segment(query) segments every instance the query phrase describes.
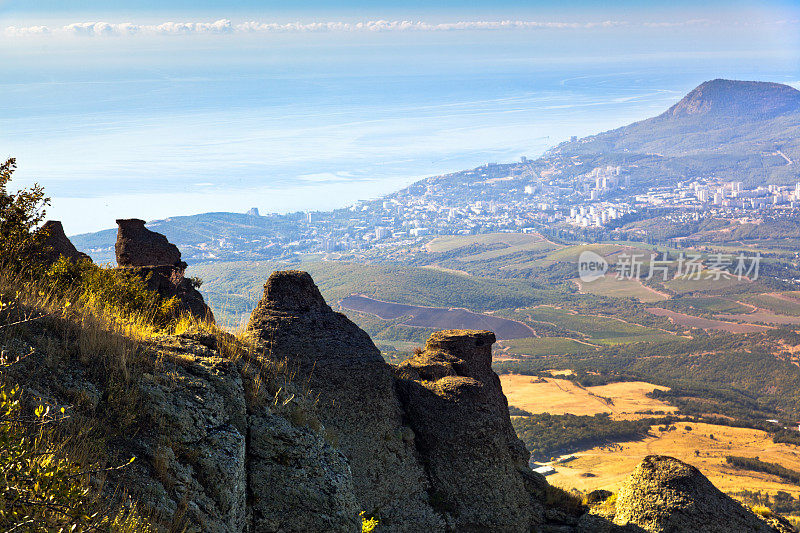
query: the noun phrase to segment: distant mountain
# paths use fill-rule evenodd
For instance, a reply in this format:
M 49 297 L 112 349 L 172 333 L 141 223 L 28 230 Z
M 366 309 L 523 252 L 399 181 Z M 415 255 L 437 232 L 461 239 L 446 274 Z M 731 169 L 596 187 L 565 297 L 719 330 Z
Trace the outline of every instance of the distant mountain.
M 787 158 L 794 161 L 800 158 L 800 91 L 786 85 L 776 83 L 717 79 L 701 84 L 668 110 L 658 116 L 579 140 L 561 144 L 553 151 L 564 154 L 643 154 L 665 156 L 713 157 L 718 159 L 723 153 L 728 159 L 713 161 L 711 168 L 698 159 L 697 166 L 699 172 L 727 172 L 734 167 L 742 173 L 738 178 L 744 182 L 787 183 L 797 175 L 797 166 L 787 173 Z
M 716 79 L 701 84 L 663 114 L 658 116 L 656 120 L 664 120 L 688 118 L 729 118 L 736 121 L 757 121 L 774 118 L 781 115 L 800 113 L 800 91 L 780 83 Z

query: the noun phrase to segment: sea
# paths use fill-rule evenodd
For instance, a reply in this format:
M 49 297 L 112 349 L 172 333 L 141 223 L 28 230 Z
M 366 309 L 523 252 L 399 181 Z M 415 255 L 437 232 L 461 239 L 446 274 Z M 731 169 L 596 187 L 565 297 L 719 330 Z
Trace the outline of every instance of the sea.
M 727 50 L 694 51 L 687 45 L 676 54 L 664 50 L 665 44 L 640 46 L 630 39 L 619 45 L 578 46 L 519 34 L 408 35 L 345 39 L 330 35 L 286 36 L 269 41 L 228 37 L 193 39 L 92 39 L 57 42 L 6 42 L 0 46 L 0 60 L 6 65 L 0 86 L 0 157 L 17 157 L 17 187 L 40 182 L 52 199 L 47 218 L 61 219 L 69 235 L 113 227 L 115 218 L 136 217 L 148 220 L 213 211 L 244 212 L 255 206 L 263 213 L 332 209 L 387 194 L 424 177 L 527 157 L 533 159 L 560 142 L 614 128 L 661 113 L 702 81 L 719 77 L 776 81 L 797 85 L 800 75 L 796 54 Z

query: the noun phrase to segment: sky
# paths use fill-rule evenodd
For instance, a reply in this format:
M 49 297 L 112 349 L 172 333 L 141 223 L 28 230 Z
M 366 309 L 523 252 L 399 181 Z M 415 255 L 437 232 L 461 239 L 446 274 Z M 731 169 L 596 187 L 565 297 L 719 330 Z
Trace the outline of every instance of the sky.
M 662 2 L 358 2 L 287 2 L 127 1 L 0 0 L 0 58 L 5 74 L 0 83 L 0 157 L 18 157 L 17 185 L 43 184 L 52 200 L 49 216 L 63 220 L 68 235 L 111 227 L 116 217 L 153 219 L 212 211 L 241 211 L 257 206 L 263 213 L 336 208 L 393 191 L 425 176 L 538 154 L 572 135 L 588 135 L 660 113 L 702 81 L 719 77 L 775 81 L 800 86 L 800 7 L 790 2 Z

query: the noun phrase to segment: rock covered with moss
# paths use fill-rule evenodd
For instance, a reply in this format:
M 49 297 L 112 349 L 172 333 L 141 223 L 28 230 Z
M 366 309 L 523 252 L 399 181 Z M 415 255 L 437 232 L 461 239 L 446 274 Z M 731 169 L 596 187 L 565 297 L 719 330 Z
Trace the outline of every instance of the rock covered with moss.
M 694 533 L 698 531 L 709 533 L 749 532 L 756 533 L 773 533 L 777 531 L 794 531 L 790 529 L 784 530 L 778 522 L 771 525 L 716 488 L 697 468 L 671 457 L 651 455 L 646 457 L 634 470 L 618 492 L 614 522 L 619 525 L 633 524 L 648 532 L 657 533 Z

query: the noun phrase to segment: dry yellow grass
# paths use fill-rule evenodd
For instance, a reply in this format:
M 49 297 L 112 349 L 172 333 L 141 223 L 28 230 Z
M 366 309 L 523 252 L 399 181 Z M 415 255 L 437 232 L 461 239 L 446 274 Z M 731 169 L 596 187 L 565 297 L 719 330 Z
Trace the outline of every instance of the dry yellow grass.
M 615 418 L 640 418 L 644 411 L 655 411 L 674 412 L 676 408 L 658 400 L 648 398 L 646 394 L 656 389 L 664 390 L 668 389 L 644 382 L 623 382 L 585 388 L 569 380 L 553 378 L 542 378 L 513 374 L 505 374 L 500 377 L 503 390 L 508 399 L 509 404 L 532 413 L 591 415 L 602 413 L 610 413 Z
M 762 431 L 744 428 L 736 428 L 699 423 L 681 423 L 675 424 L 675 431 L 660 432 L 657 426 L 653 426 L 648 437 L 640 441 L 598 447 L 575 454 L 576 459 L 556 466 L 556 473 L 548 477 L 548 481 L 563 487 L 589 491 L 600 488 L 616 491 L 634 468 L 646 455 L 655 454 L 672 456 L 697 467 L 719 488 L 725 492 L 737 492 L 743 490 L 759 490 L 772 493 L 781 490 L 791 493 L 795 497 L 800 496 L 800 487 L 783 481 L 778 477 L 760 473 L 734 469 L 725 463 L 725 456 L 730 455 L 753 457 L 757 456 L 764 461 L 777 463 L 787 468 L 800 471 L 800 448 L 794 445 L 773 443 L 768 434 Z
M 573 375 L 574 371 L 570 369 L 565 369 L 563 370 L 549 370 L 548 373 L 549 373 L 553 376 L 566 376 Z

